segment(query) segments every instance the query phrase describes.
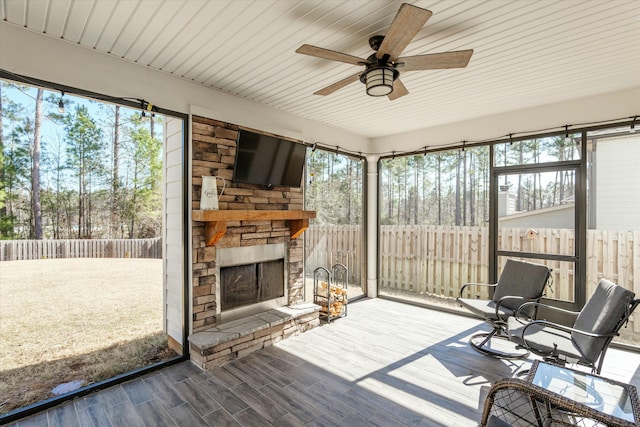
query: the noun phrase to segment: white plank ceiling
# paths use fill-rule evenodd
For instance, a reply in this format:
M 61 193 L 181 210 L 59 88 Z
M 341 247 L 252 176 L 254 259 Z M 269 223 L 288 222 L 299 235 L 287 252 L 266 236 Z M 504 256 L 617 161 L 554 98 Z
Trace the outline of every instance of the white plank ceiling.
M 640 0 L 414 0 L 409 2 L 432 11 L 433 16 L 403 52 L 403 56 L 467 49 L 475 49 L 467 69 L 405 72 L 401 77 L 410 94 L 394 101 L 366 96 L 364 86 L 358 81 L 328 96 L 316 96 L 313 92 L 359 71 L 357 66 L 295 54 L 296 48 L 306 43 L 364 58 L 371 54 L 368 37 L 386 32 L 402 2 L 385 0 L 77 0 L 0 0 L 0 20 L 101 52 L 325 124 L 370 137 L 376 137 L 640 86 Z

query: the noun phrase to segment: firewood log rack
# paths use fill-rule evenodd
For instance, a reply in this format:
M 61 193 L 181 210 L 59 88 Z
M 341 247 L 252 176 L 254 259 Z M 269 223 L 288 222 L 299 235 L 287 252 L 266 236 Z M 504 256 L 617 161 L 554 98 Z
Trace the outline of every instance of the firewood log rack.
M 347 292 L 348 286 L 348 270 L 346 266 L 338 263 L 333 265 L 331 271 L 324 267 L 319 267 L 314 270 L 314 303 L 320 306 L 320 318 L 330 322 L 334 319 L 347 316 L 348 296 Z

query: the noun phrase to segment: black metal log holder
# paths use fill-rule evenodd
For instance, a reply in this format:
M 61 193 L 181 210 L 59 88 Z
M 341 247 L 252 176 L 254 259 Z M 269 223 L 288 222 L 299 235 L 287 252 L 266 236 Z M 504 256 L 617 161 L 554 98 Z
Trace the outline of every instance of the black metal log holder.
M 347 316 L 348 297 L 347 293 L 348 283 L 348 270 L 345 265 L 338 263 L 332 266 L 331 271 L 324 267 L 319 267 L 314 270 L 314 303 L 321 306 L 320 317 L 330 322 L 334 319 Z M 332 307 L 340 307 L 336 310 L 332 310 Z M 322 284 L 326 284 L 326 287 Z

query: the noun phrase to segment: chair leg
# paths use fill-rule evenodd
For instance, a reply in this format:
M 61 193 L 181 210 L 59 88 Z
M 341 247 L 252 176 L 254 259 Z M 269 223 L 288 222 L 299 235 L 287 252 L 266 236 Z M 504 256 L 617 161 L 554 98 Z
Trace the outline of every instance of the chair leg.
M 500 329 L 495 328 L 488 334 L 482 334 L 484 333 L 474 335 L 472 338 L 476 337 L 480 338 L 484 337 L 484 339 L 479 343 L 475 343 L 474 341 L 470 341 L 471 345 L 475 348 L 483 348 L 496 334 L 499 330 Z
M 511 344 L 507 336 L 503 334 L 501 328 L 495 328 L 489 333 L 481 333 L 473 335 L 470 339 L 469 342 L 472 348 L 477 351 L 488 356 L 503 359 L 521 359 L 525 358 L 530 354 L 528 350 L 513 345 L 513 350 L 501 350 L 496 348 L 492 348 L 491 344 L 492 340 L 499 340 L 506 341 Z

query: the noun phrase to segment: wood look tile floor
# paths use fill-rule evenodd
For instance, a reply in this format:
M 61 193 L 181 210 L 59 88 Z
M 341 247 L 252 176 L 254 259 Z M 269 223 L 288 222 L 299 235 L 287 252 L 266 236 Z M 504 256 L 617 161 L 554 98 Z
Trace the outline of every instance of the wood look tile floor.
M 187 361 L 114 387 L 66 403 L 13 424 L 17 426 L 269 426 L 477 426 L 487 392 L 492 383 L 530 365 L 531 360 L 517 361 L 496 360 L 473 351 L 466 342 L 472 334 L 489 327 L 474 319 L 382 299 L 365 299 L 348 305 L 348 316 L 205 373 Z M 605 361 L 604 376 L 640 386 L 640 354 L 610 348 Z

